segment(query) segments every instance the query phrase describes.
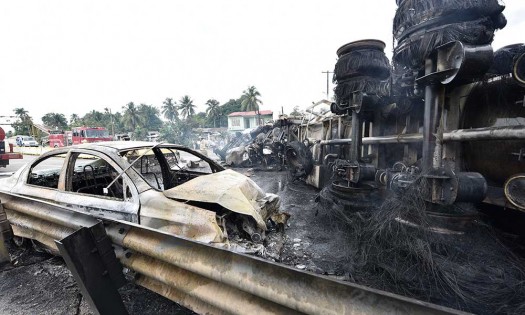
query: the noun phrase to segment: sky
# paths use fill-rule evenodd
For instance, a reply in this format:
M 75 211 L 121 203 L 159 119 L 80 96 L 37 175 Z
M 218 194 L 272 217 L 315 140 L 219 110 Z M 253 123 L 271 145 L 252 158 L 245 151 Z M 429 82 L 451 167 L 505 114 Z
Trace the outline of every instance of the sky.
M 13 115 L 13 108 L 24 107 L 37 123 L 45 113 L 60 112 L 68 118 L 74 113 L 81 116 L 92 110 L 102 111 L 106 107 L 118 112 L 129 102 L 150 104 L 159 107 L 167 96 L 177 101 L 184 95 L 189 95 L 197 106 L 197 111 L 205 111 L 205 101 L 214 97 L 222 104 L 232 98 L 238 98 L 247 87 L 253 85 L 259 90 L 263 104 L 260 108 L 289 113 L 294 106 L 305 107 L 326 97 L 326 75 L 322 71 L 333 70 L 337 58 L 335 50 L 347 42 L 370 38 L 383 40 L 387 44 L 386 53 L 391 58 L 392 44 L 391 29 L 396 7 L 395 0 L 373 0 L 361 1 L 339 0 L 307 1 L 291 0 L 263 0 L 122 1 L 1 1 L 0 9 L 0 116 Z M 494 48 L 525 41 L 525 0 L 505 0 L 508 26 L 496 34 Z M 333 88 L 330 75 L 330 96 Z

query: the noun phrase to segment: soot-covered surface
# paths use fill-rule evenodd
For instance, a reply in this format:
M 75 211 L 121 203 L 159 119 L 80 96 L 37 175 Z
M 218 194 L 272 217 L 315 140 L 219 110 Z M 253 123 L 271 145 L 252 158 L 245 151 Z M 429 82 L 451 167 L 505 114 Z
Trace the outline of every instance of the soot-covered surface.
M 12 260 L 11 264 L 7 263 L 0 266 L 0 314 L 22 315 L 43 314 L 85 315 L 93 314 L 81 293 L 73 277 L 62 259 L 48 254 L 36 252 L 32 247 L 26 248 L 17 248 L 14 244 L 8 243 L 8 245 Z M 119 291 L 129 314 L 195 314 L 189 310 L 157 294 L 130 282 L 118 290 Z
M 436 218 L 429 216 L 427 210 L 440 211 L 434 208 L 428 209 L 419 192 L 423 188 L 421 184 L 399 196 L 391 195 L 383 205 L 361 212 L 342 211 L 335 207 L 326 208 L 315 202 L 318 191 L 299 181 L 292 182 L 286 172 L 245 172 L 266 191 L 278 194 L 282 201 L 281 210 L 291 214 L 281 257 L 282 263 L 313 272 L 333 276 L 340 279 L 477 314 L 525 314 L 525 264 L 522 255 L 523 246 L 507 235 L 491 226 L 490 221 L 481 214 L 470 217 L 471 213 L 479 214 L 473 206 L 463 205 L 446 211 L 466 213 L 469 220 L 460 230 L 445 229 L 435 231 L 443 225 L 436 225 Z
M 303 270 L 332 276 L 336 278 L 479 314 L 525 314 L 525 281 L 523 260 L 513 253 L 513 240 L 502 236 L 482 219 L 475 221 L 465 234 L 456 235 L 428 233 L 428 219 L 425 215 L 423 202 L 416 191 L 392 199 L 381 208 L 362 213 L 350 213 L 320 206 L 315 200 L 320 192 L 300 181 L 292 181 L 287 172 L 270 172 L 247 169 L 236 170 L 247 175 L 267 192 L 278 194 L 281 199 L 281 210 L 291 215 L 285 231 L 284 245 L 281 251 L 266 258 Z M 0 309 L 9 314 L 91 314 L 89 309 L 70 273 L 61 259 L 29 250 L 11 248 L 14 264 L 6 264 L 0 267 Z M 130 314 L 193 314 L 178 305 L 152 292 L 131 283 L 119 290 Z M 412 220 L 427 230 L 399 223 L 399 218 Z

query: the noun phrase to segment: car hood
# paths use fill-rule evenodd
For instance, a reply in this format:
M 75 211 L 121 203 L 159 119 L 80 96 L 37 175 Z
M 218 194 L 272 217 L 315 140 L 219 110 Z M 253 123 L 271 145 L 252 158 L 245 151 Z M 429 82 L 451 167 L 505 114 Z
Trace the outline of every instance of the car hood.
M 262 189 L 252 180 L 241 174 L 231 170 L 227 170 L 198 177 L 171 189 L 164 191 L 165 196 L 172 199 L 210 203 L 217 204 L 231 211 L 252 217 L 256 222 L 259 228 L 266 230 L 266 225 L 265 221 L 278 210 L 278 196 L 264 193 Z

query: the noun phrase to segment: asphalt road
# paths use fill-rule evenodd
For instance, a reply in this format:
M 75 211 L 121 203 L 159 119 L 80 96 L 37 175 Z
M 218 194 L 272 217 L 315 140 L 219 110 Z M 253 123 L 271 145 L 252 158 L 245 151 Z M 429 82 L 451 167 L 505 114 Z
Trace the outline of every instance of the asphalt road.
M 27 163 L 31 162 L 32 161 L 37 158 L 37 156 L 33 156 L 25 155 L 23 159 L 14 159 L 10 160 L 9 165 L 5 168 L 0 168 L 0 178 L 2 177 L 9 176 L 20 168 Z M 57 164 L 55 165 L 60 165 L 60 160 L 56 159 L 57 161 L 52 162 Z M 55 160 L 55 159 L 54 157 L 53 159 L 49 159 L 51 160 Z

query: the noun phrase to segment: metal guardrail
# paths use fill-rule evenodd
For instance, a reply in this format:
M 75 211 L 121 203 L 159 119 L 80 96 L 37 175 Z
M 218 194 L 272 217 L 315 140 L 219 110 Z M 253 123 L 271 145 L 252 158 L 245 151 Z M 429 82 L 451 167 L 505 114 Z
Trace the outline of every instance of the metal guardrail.
M 161 231 L 126 222 L 104 221 L 106 232 L 113 244 L 118 258 L 123 265 L 137 273 L 136 282 L 141 285 L 199 313 L 222 314 L 295 314 L 299 313 L 314 314 L 465 314 L 451 309 L 381 291 L 308 273 L 257 258 L 175 236 Z M 13 195 L 0 192 L 6 213 L 15 233 L 36 239 L 49 246 L 55 246 L 55 240 L 60 240 L 82 227 L 93 226 L 98 220 L 86 214 L 64 207 L 17 195 L 17 201 L 13 202 Z

